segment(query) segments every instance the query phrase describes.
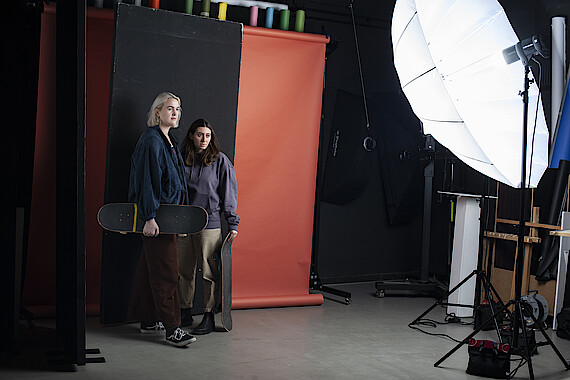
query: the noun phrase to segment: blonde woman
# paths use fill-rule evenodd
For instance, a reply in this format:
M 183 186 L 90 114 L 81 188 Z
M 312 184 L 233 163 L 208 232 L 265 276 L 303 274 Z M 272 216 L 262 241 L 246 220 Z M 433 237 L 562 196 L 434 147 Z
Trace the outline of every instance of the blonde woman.
M 163 92 L 156 97 L 148 113 L 147 128 L 140 137 L 131 158 L 131 166 L 129 192 L 129 201 L 138 204 L 139 215 L 145 220 L 142 239 L 143 247 L 135 277 L 129 310 L 129 319 L 141 322 L 140 333 L 165 333 L 167 343 L 179 347 L 195 342 L 195 338 L 180 328 L 180 309 L 177 289 L 178 275 L 178 261 L 176 235 L 160 233 L 160 227 L 155 220 L 156 212 L 161 204 L 182 204 L 185 200 L 186 185 L 183 173 L 183 163 L 176 138 L 170 130 L 178 127 L 181 114 L 181 99 L 170 92 Z

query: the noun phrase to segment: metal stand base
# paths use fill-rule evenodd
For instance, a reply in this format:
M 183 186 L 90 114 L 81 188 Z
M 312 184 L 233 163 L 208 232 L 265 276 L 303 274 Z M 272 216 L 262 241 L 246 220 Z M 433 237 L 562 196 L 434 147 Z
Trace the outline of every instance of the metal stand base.
M 376 297 L 383 298 L 386 290 L 390 291 L 394 290 L 405 291 L 409 291 L 432 297 L 438 299 L 442 297 L 447 291 L 447 286 L 436 279 L 434 278 L 426 281 L 407 279 L 403 281 L 379 281 L 375 283 L 376 291 Z
M 317 273 L 312 273 L 310 280 L 311 281 L 310 288 L 313 290 L 328 293 L 342 298 L 342 302 L 348 306 L 351 302 L 351 293 L 330 287 L 322 284 Z
M 48 351 L 44 354 L 49 357 L 60 357 L 62 358 L 48 360 L 47 364 L 52 366 L 63 365 L 73 365 L 78 364 L 78 360 L 67 357 L 66 352 L 62 351 Z M 105 358 L 101 356 L 97 357 L 89 357 L 83 356 L 83 360 L 79 360 L 80 364 L 99 363 L 106 363 Z M 100 351 L 97 347 L 92 349 L 85 349 L 84 355 L 99 355 Z
M 514 318 L 524 322 L 525 315 L 531 317 L 535 325 L 544 337 L 547 342 L 537 342 L 537 346 L 550 345 L 567 370 L 570 370 L 570 363 L 566 360 L 546 333 L 540 322 L 535 317 L 531 307 L 528 303 L 520 300 L 510 300 L 509 302 L 497 310 L 496 314 L 499 314 L 506 310 L 512 305 L 514 305 Z M 531 357 L 532 353 L 527 344 L 520 345 L 518 339 L 519 331 L 515 331 L 512 345 L 510 346 L 514 349 L 512 353 L 525 359 L 528 365 L 529 375 L 529 379 L 534 379 L 534 375 Z M 435 363 L 434 367 L 438 366 L 456 351 L 464 344 L 468 344 L 469 340 L 482 330 L 484 326 L 491 322 L 495 318 L 495 314 L 489 318 L 470 334 L 460 342 L 446 354 Z M 528 342 L 526 327 L 522 326 L 522 334 L 524 338 L 523 342 Z

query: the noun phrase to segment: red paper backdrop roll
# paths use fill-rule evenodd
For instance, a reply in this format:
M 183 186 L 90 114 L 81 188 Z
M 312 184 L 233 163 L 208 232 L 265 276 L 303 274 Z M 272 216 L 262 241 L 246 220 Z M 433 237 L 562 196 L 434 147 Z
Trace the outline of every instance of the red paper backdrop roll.
M 36 317 L 53 317 L 55 313 L 55 226 L 53 222 L 55 214 L 55 151 L 56 147 L 55 134 L 55 76 L 56 64 L 55 49 L 56 25 L 55 4 L 51 3 L 45 7 L 41 22 L 42 26 L 41 32 L 35 152 L 33 188 L 30 221 L 30 233 L 26 274 L 23 298 L 23 304 L 30 309 Z M 101 229 L 96 220 L 97 211 L 104 199 L 107 123 L 107 114 L 109 102 L 109 86 L 112 55 L 113 31 L 113 10 L 87 7 L 86 59 L 86 151 L 85 164 L 86 170 L 85 185 L 86 217 L 85 223 L 86 255 L 86 298 L 88 315 L 99 315 L 101 264 Z
M 238 210 L 241 220 L 238 237 L 233 246 L 233 308 L 318 305 L 323 302 L 322 294 L 308 294 L 310 270 L 319 130 L 320 124 L 325 48 L 327 40 L 324 36 L 304 35 L 302 39 L 292 32 L 256 28 L 244 26 L 235 155 L 235 166 L 239 190 Z

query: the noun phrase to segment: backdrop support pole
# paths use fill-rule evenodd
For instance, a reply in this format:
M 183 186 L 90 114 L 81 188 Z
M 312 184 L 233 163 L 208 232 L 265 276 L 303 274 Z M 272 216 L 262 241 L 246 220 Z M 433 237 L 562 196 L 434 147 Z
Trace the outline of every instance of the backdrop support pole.
M 322 195 L 322 177 L 321 172 L 322 170 L 320 162 L 317 162 L 317 178 L 315 192 L 314 221 L 313 224 L 313 236 L 311 262 L 311 267 L 309 288 L 313 290 L 331 294 L 341 297 L 346 305 L 351 304 L 351 293 L 330 287 L 322 284 L 318 272 L 319 239 L 320 223 L 320 207 Z M 321 104 L 321 117 L 319 137 L 319 151 L 321 151 L 323 144 L 322 140 L 325 115 L 324 116 L 325 98 L 326 80 L 324 80 Z M 326 79 L 327 63 L 328 56 L 337 49 L 336 48 L 325 54 L 324 77 Z M 329 42 L 332 46 L 333 44 Z

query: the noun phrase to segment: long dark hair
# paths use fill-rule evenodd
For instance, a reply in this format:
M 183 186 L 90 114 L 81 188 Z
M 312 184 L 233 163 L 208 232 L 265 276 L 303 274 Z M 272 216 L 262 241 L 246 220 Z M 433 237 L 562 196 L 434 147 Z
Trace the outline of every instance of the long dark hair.
M 216 159 L 220 152 L 219 143 L 214 130 L 209 122 L 205 119 L 200 118 L 194 121 L 189 128 L 183 141 L 181 147 L 182 156 L 186 165 L 190 166 L 194 164 L 195 160 L 200 159 L 201 163 L 207 166 L 211 164 Z M 198 156 L 192 137 L 199 127 L 203 127 L 208 128 L 211 132 L 211 139 L 209 144 L 202 154 Z

